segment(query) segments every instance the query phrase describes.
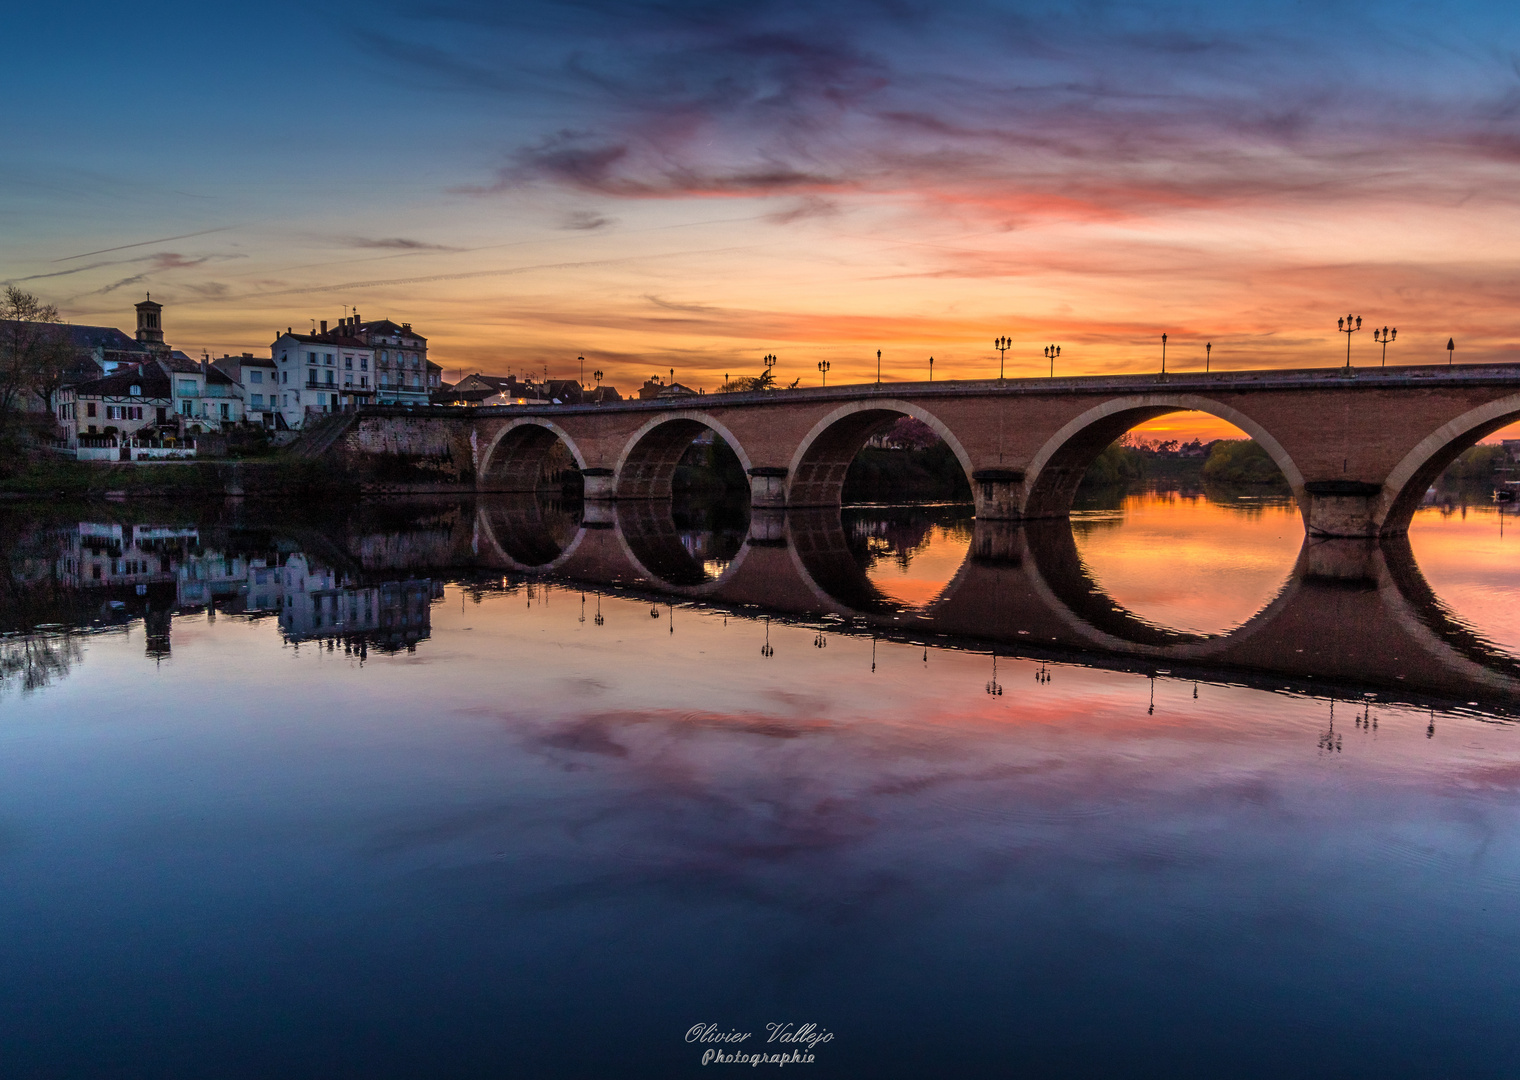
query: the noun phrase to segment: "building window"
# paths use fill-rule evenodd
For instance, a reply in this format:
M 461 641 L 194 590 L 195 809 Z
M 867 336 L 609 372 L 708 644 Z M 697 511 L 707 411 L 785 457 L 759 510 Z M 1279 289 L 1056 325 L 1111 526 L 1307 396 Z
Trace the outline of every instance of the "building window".
M 263 394 L 252 394 L 251 403 L 254 408 L 262 408 L 263 402 Z
M 318 406 L 326 406 L 326 393 L 319 393 L 317 396 Z
M 369 360 L 367 356 L 360 356 L 360 371 L 368 371 Z
M 230 419 L 230 403 L 222 403 L 220 406 L 220 416 L 222 420 L 226 420 Z
M 353 357 L 349 355 L 344 357 L 344 368 L 348 370 L 353 370 Z
M 195 396 L 196 392 L 196 382 L 192 379 L 181 379 L 179 382 L 179 392 L 180 396 L 185 397 Z
M 332 386 L 335 382 L 335 371 L 328 371 L 326 374 L 326 381 L 327 385 Z
M 141 387 L 138 385 L 133 385 L 129 387 L 129 396 L 141 396 Z
M 262 372 L 256 371 L 252 371 L 250 374 L 250 383 L 262 383 Z
M 288 377 L 289 373 L 288 372 L 281 372 L 281 384 L 288 384 Z
M 334 362 L 334 354 L 329 353 L 325 355 L 325 366 L 333 366 Z
M 97 416 L 96 403 L 90 401 L 86 406 L 86 415 L 92 418 Z
M 313 365 L 317 363 L 317 353 L 307 352 L 307 361 L 309 365 Z

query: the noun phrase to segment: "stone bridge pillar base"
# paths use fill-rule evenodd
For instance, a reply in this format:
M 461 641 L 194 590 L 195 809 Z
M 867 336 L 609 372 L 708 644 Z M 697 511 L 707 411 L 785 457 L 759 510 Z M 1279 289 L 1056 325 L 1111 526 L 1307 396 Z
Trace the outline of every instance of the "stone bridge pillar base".
M 784 510 L 776 508 L 752 506 L 747 543 L 753 546 L 783 547 L 787 545 L 786 533 L 786 515 Z
M 593 467 L 580 469 L 584 482 L 583 498 L 587 501 L 608 501 L 616 498 L 614 469 Z
M 1311 536 L 1328 537 L 1370 537 L 1378 535 L 1374 517 L 1382 490 L 1380 485 L 1363 481 L 1345 480 L 1309 481 L 1304 485 L 1308 500 L 1307 531 Z
M 786 467 L 756 467 L 748 470 L 751 486 L 751 506 L 756 508 L 778 509 L 786 506 L 786 488 L 785 481 L 788 471 Z
M 1023 491 L 1025 476 L 1023 469 L 987 468 L 974 471 L 972 475 L 976 518 L 992 521 L 1018 521 L 1023 515 Z

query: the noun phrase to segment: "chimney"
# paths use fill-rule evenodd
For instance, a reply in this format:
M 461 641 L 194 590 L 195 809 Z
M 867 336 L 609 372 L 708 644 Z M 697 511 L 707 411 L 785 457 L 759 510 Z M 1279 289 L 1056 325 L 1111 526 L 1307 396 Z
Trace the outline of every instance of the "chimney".
M 407 333 L 411 333 L 411 323 L 402 323 L 402 328 L 403 332 Z
M 292 331 L 292 327 L 287 327 L 286 335 L 291 335 Z
M 252 360 L 253 354 L 250 352 L 244 352 L 242 355 L 244 359 Z
M 352 321 L 355 326 L 359 325 L 360 319 L 357 310 L 355 310 Z
M 327 334 L 328 324 L 326 320 L 322 320 L 320 323 L 320 332 L 323 334 Z

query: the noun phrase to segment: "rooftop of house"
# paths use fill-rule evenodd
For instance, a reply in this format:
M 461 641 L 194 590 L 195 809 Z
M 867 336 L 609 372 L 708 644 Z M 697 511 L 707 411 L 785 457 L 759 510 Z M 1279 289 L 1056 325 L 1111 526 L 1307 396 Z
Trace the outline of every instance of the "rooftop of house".
M 148 363 L 139 366 L 125 367 L 110 375 L 80 383 L 73 388 L 76 397 L 135 397 L 171 399 L 170 379 L 158 365 Z M 134 386 L 139 387 L 139 394 L 133 395 L 130 390 Z

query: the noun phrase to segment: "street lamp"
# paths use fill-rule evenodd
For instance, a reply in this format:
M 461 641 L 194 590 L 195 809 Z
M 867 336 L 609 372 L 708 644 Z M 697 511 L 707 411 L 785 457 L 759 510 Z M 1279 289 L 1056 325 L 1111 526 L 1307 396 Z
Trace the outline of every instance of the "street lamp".
M 1054 359 L 1060 355 L 1060 347 L 1056 345 L 1049 345 L 1044 350 L 1045 357 L 1050 360 L 1050 377 L 1053 377 L 1053 371 Z
M 1161 375 L 1164 380 L 1165 374 L 1165 364 L 1166 346 L 1168 335 L 1164 331 L 1161 337 L 1162 348 L 1161 359 Z
M 583 355 L 578 357 L 579 365 L 579 382 L 582 388 L 584 383 L 584 363 L 585 359 Z
M 933 371 L 934 359 L 931 355 L 928 362 L 929 370 L 929 380 L 932 384 L 933 376 Z
M 831 363 L 827 360 L 819 360 L 817 367 L 822 376 L 822 384 L 826 387 L 827 372 L 831 369 Z
M 880 349 L 878 349 L 876 354 L 877 362 L 877 371 L 876 384 L 879 386 L 881 382 L 881 356 L 882 354 Z
M 1211 351 L 1211 342 L 1207 342 L 1206 345 L 1206 369 L 1205 367 L 1206 375 L 1209 371 Z
M 1386 326 L 1380 330 L 1374 327 L 1374 341 L 1382 345 L 1382 366 L 1386 368 L 1386 351 L 1388 344 L 1396 339 L 1396 328 L 1391 330 Z
M 1360 316 L 1354 316 L 1349 314 L 1343 319 L 1338 319 L 1338 330 L 1347 335 L 1347 349 L 1346 370 L 1349 374 L 1351 368 L 1350 361 L 1350 349 L 1351 339 L 1350 335 L 1360 329 L 1362 320 Z
M 1001 382 L 1004 377 L 1004 362 L 1007 350 L 1011 348 L 1012 344 L 1010 337 L 1000 337 L 995 340 L 994 346 L 1000 353 L 1000 371 L 999 378 Z
M 600 369 L 593 371 L 593 377 L 598 387 L 605 374 Z
M 1448 362 L 1449 368 L 1452 364 L 1455 346 L 1454 343 L 1454 338 L 1449 338 L 1447 346 L 1449 357 Z
M 773 354 L 767 354 L 762 360 L 768 376 L 772 371 L 777 362 L 777 357 Z

